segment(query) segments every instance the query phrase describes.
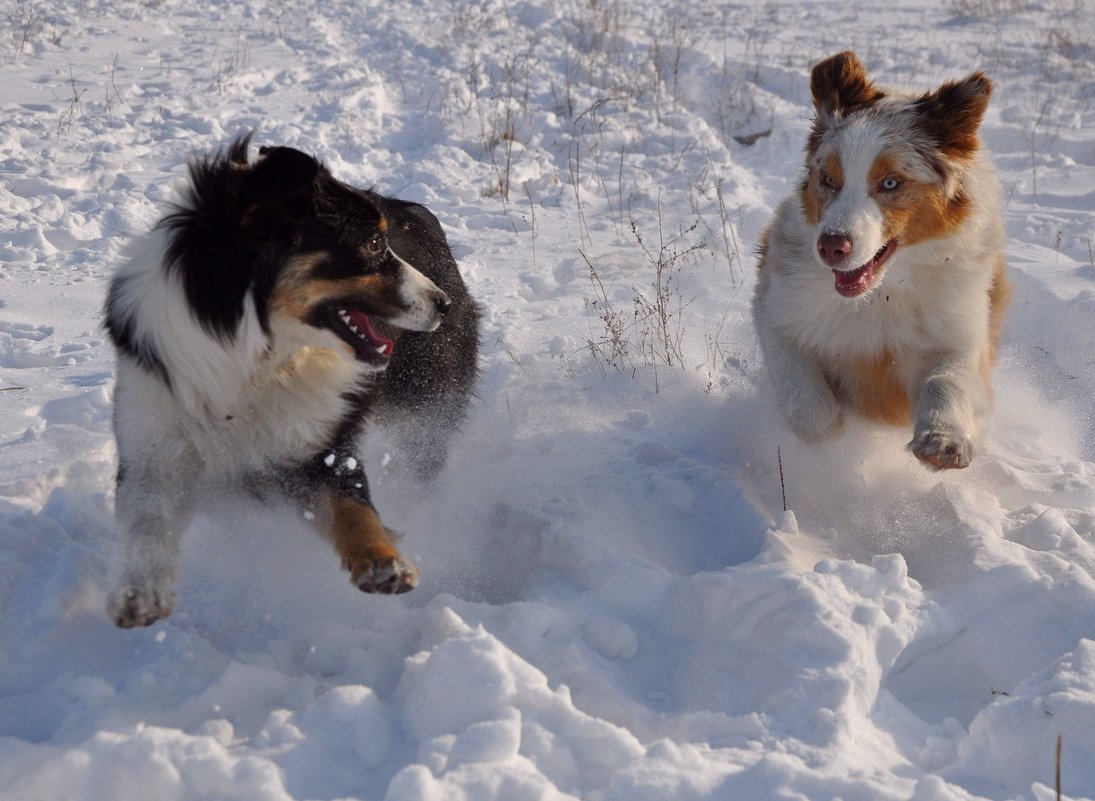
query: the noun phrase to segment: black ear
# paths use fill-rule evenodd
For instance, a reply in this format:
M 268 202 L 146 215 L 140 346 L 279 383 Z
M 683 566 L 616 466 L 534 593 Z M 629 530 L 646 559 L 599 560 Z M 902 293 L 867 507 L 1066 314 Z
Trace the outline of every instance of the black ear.
M 244 187 L 244 204 L 246 208 L 287 200 L 310 190 L 321 168 L 320 163 L 313 157 L 292 147 L 260 147 L 260 159 L 251 169 Z

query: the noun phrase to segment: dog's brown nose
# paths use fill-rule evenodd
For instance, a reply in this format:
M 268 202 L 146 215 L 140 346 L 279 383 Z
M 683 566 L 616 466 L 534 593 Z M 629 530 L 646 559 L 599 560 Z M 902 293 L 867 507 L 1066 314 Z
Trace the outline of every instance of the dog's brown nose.
M 832 267 L 838 266 L 846 260 L 852 249 L 852 242 L 847 235 L 840 233 L 824 233 L 817 239 L 817 250 L 823 262 Z

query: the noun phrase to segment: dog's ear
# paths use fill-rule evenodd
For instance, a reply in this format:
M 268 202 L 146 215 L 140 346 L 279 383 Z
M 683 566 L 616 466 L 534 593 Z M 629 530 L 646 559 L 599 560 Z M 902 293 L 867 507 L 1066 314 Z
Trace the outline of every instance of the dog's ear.
M 321 164 L 313 157 L 291 147 L 264 147 L 260 148 L 260 158 L 251 169 L 244 186 L 244 207 L 248 208 L 288 200 L 308 191 L 313 187 L 315 179 L 321 169 Z
M 942 152 L 949 157 L 958 159 L 970 157 L 979 148 L 978 130 L 992 93 L 992 83 L 984 73 L 977 71 L 961 81 L 948 81 L 937 90 L 926 94 L 917 100 L 915 107 L 920 125 L 927 131 Z
M 815 109 L 820 113 L 844 115 L 855 110 L 872 104 L 884 96 L 883 92 L 868 79 L 865 67 L 853 52 L 845 51 L 822 61 L 812 68 L 810 87 Z

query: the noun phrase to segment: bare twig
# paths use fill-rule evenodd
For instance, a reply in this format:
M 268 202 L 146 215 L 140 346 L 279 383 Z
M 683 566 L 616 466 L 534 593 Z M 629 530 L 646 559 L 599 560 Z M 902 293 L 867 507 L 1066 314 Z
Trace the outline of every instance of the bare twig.
M 523 183 L 523 187 L 528 198 L 530 206 L 530 213 L 531 217 L 530 224 L 532 235 L 532 264 L 535 272 L 537 266 L 536 239 L 537 239 L 536 216 L 535 210 L 536 204 L 533 198 L 529 184 L 527 181 Z
M 77 113 L 83 114 L 82 98 L 87 91 L 88 87 L 79 87 L 72 67 L 70 65 L 69 69 L 70 77 L 69 84 L 72 92 L 72 96 L 69 102 L 69 106 L 63 111 L 58 122 L 57 133 L 59 137 L 63 133 L 67 134 L 71 129 Z
M 777 445 L 777 459 L 779 471 L 782 499 L 782 508 L 785 513 L 787 510 L 786 491 L 781 453 L 781 449 Z
M 1062 749 L 1063 739 L 1062 735 L 1058 735 L 1056 739 L 1055 771 L 1056 797 L 1057 801 L 1061 801 L 1062 797 Z

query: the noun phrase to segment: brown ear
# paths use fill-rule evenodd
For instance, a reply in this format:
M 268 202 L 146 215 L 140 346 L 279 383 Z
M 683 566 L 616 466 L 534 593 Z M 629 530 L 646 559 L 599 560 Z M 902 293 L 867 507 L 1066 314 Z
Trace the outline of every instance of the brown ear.
M 960 81 L 948 81 L 934 92 L 925 94 L 915 103 L 920 123 L 946 155 L 953 158 L 967 157 L 977 150 L 979 143 L 977 132 L 991 96 L 992 83 L 985 74 L 979 71 Z
M 856 55 L 850 51 L 845 51 L 816 64 L 811 73 L 811 92 L 815 108 L 820 112 L 845 114 L 858 108 L 872 104 L 884 96 L 883 92 L 868 79 L 866 69 Z

